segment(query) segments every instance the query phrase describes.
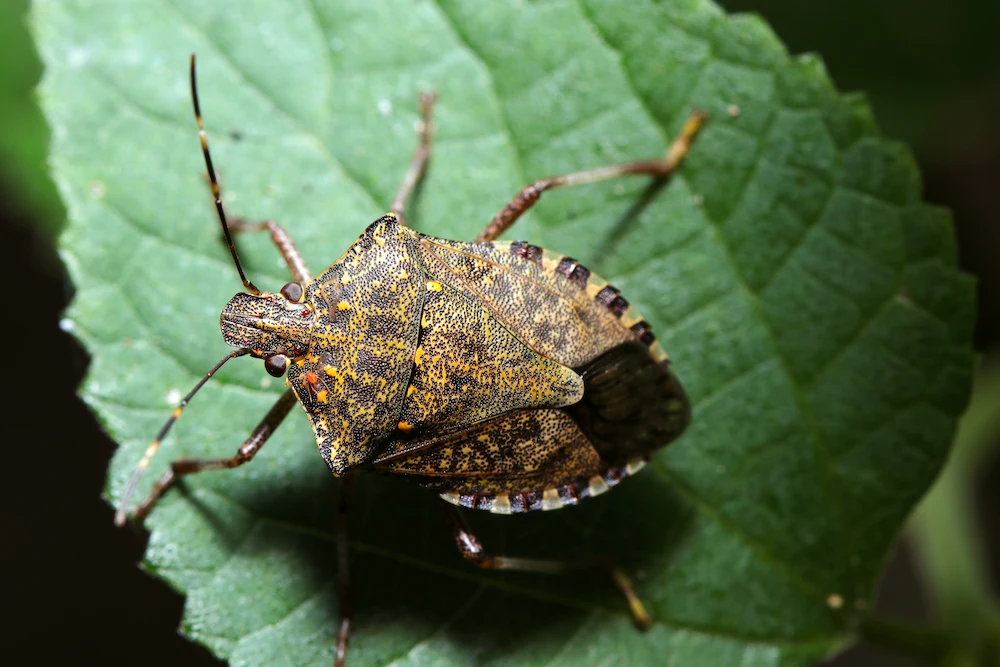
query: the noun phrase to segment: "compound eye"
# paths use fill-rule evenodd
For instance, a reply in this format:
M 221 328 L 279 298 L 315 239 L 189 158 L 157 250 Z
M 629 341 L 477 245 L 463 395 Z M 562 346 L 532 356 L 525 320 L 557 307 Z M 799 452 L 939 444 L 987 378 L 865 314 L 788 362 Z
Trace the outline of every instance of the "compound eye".
M 289 282 L 282 287 L 280 291 L 283 296 L 292 303 L 300 303 L 303 297 L 304 293 L 302 285 L 296 282 Z
M 280 377 L 284 375 L 287 369 L 288 363 L 288 359 L 283 355 L 273 355 L 265 358 L 265 369 L 272 377 Z

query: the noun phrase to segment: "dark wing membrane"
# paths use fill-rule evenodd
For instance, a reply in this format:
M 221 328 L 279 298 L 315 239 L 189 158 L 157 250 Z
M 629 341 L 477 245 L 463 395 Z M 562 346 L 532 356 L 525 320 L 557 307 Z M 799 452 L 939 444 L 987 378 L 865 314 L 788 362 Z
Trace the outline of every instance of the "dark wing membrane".
M 642 343 L 634 341 L 612 348 L 587 365 L 574 369 L 584 378 L 584 395 L 581 401 L 564 408 L 604 460 L 613 465 L 621 465 L 636 456 L 647 458 L 651 452 L 664 446 L 680 435 L 690 420 L 689 402 L 680 384 L 669 370 L 669 362 L 653 360 Z

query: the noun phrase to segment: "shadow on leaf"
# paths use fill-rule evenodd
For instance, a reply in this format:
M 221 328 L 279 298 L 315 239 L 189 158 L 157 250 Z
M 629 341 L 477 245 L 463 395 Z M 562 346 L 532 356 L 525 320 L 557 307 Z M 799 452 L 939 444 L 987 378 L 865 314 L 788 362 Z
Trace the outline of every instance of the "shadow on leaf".
M 351 651 L 372 652 L 371 660 L 392 659 L 394 647 L 401 651 L 440 633 L 474 653 L 538 641 L 563 624 L 578 626 L 584 616 L 596 610 L 626 618 L 627 608 L 619 592 L 605 576 L 589 574 L 558 576 L 480 570 L 461 559 L 450 535 L 441 499 L 403 480 L 361 474 L 357 482 L 351 518 L 351 583 L 356 609 Z M 614 492 L 558 512 L 505 516 L 464 510 L 467 520 L 488 552 L 499 555 L 568 560 L 607 556 L 617 560 L 632 577 L 642 597 L 644 571 L 662 570 L 689 530 L 693 512 L 660 478 L 646 472 L 622 483 Z M 235 561 L 249 563 L 250 570 L 217 575 L 212 585 L 225 586 L 227 595 L 207 599 L 229 599 L 225 614 L 240 617 L 242 595 L 256 595 L 257 588 L 284 587 L 285 597 L 300 600 L 296 606 L 267 621 L 272 625 L 290 623 L 305 605 L 319 605 L 328 624 L 331 651 L 337 624 L 335 520 L 337 481 L 327 475 L 308 474 L 295 483 L 264 484 L 246 492 L 253 500 L 245 508 L 257 519 L 248 536 L 225 538 Z M 198 512 L 219 533 L 229 535 L 228 528 L 196 494 L 184 491 L 186 511 Z M 250 618 L 245 631 L 256 634 Z

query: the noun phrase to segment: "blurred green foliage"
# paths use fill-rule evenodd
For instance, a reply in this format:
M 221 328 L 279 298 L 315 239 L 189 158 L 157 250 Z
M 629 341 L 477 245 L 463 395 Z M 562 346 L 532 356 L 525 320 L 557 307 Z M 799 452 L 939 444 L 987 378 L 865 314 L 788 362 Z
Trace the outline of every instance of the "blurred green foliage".
M 863 90 L 870 98 L 877 120 L 887 136 L 908 142 L 922 158 L 951 155 L 957 151 L 976 150 L 979 130 L 990 122 L 989 106 L 995 110 L 1000 102 L 1000 51 L 996 44 L 996 30 L 1000 23 L 1000 2 L 993 0 L 829 0 L 821 2 L 798 2 L 791 0 L 719 0 L 728 11 L 752 11 L 762 14 L 793 53 L 816 52 L 822 55 L 839 90 Z
M 28 0 L 4 0 L 0 5 L 0 128 L 0 180 L 7 205 L 21 210 L 34 221 L 40 233 L 49 240 L 54 239 L 63 222 L 65 214 L 54 185 L 48 175 L 46 156 L 49 134 L 35 98 L 34 89 L 40 79 L 42 67 L 35 50 L 24 18 L 29 4 Z
M 983 364 L 975 380 L 973 398 L 959 426 L 948 465 L 912 517 L 909 526 L 914 548 L 935 613 L 937 621 L 951 638 L 940 663 L 946 667 L 975 666 L 995 667 L 1000 664 L 1000 603 L 990 585 L 990 567 L 981 529 L 970 507 L 970 487 L 996 456 L 1000 429 L 1000 358 L 995 357 Z

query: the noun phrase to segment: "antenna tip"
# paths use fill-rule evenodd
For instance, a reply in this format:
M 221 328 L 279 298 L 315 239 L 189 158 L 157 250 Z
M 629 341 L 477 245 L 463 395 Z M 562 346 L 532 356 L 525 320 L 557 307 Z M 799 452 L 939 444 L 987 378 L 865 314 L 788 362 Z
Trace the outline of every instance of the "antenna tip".
M 127 521 L 127 514 L 124 509 L 120 509 L 116 511 L 114 518 L 114 525 L 120 528 L 124 526 Z

